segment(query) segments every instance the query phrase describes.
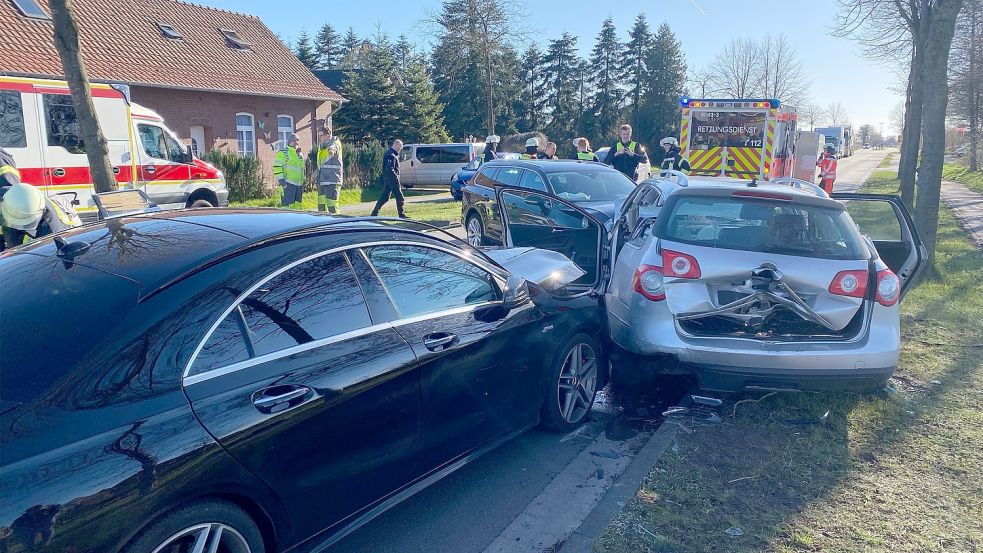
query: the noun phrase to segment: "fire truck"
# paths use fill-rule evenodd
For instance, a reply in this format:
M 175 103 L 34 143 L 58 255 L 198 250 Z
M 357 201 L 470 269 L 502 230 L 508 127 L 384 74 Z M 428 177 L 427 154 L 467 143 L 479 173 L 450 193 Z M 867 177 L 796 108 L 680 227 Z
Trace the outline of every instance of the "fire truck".
M 691 175 L 728 177 L 743 179 L 765 179 L 792 176 L 797 117 L 794 108 L 784 106 L 778 99 L 705 99 L 681 98 L 682 118 L 680 137 L 680 149 L 691 165 Z

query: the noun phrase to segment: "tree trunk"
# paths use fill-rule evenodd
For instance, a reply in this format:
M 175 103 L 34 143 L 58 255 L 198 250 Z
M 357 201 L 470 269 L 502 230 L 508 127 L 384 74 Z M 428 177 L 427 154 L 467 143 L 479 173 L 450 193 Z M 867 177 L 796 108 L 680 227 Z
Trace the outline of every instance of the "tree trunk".
M 948 100 L 948 60 L 955 28 L 955 22 L 963 0 L 948 0 L 938 4 L 934 9 L 931 26 L 925 42 L 924 68 L 921 74 L 922 86 L 925 93 L 922 162 L 918 177 L 918 189 L 915 218 L 916 225 L 928 252 L 930 268 L 934 266 L 945 141 L 945 119 Z
M 978 50 L 981 38 L 979 34 L 981 30 L 978 26 L 980 16 L 976 3 L 972 1 L 970 16 L 969 58 L 968 95 L 970 148 L 969 171 L 974 172 L 979 170 L 978 156 L 981 98 L 979 88 L 983 79 L 983 67 L 976 68 L 980 63 Z
M 90 174 L 97 193 L 108 192 L 116 189 L 116 181 L 108 155 L 108 144 L 101 130 L 97 119 L 86 72 L 79 48 L 78 31 L 72 13 L 71 0 L 51 0 L 49 4 L 52 13 L 54 42 L 60 56 L 75 108 L 80 129 L 89 164 Z
M 921 77 L 925 72 L 925 50 L 923 39 L 915 36 L 910 76 L 910 91 L 906 108 L 899 172 L 901 198 L 909 209 L 913 208 L 915 201 L 915 192 L 916 170 L 918 163 L 918 155 L 922 134 L 923 105 L 925 96 L 924 92 L 925 86 L 924 81 Z M 929 19 L 927 15 L 923 15 L 922 21 Z
M 909 123 L 908 119 L 910 111 L 912 86 L 912 82 L 914 78 L 913 68 L 910 67 L 907 83 L 904 110 L 902 117 L 903 122 L 903 126 L 901 130 L 902 140 L 899 157 L 899 164 L 897 173 L 897 177 L 900 181 L 902 170 L 906 157 L 907 151 L 906 144 L 907 130 L 909 127 Z M 914 63 L 914 57 L 911 62 Z

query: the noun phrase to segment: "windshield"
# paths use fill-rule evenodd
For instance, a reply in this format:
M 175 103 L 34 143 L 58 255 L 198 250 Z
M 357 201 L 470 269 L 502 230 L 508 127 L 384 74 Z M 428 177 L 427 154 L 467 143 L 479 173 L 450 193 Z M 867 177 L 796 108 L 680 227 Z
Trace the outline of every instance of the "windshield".
M 845 210 L 782 202 L 726 197 L 682 197 L 672 206 L 669 215 L 662 219 L 658 233 L 666 239 L 703 246 L 830 259 L 858 260 L 870 257 L 859 231 Z
M 595 170 L 582 170 L 563 172 L 548 173 L 547 178 L 554 190 L 556 196 L 573 201 L 608 201 L 622 199 L 629 195 L 636 185 L 621 173 L 608 169 L 599 168 Z

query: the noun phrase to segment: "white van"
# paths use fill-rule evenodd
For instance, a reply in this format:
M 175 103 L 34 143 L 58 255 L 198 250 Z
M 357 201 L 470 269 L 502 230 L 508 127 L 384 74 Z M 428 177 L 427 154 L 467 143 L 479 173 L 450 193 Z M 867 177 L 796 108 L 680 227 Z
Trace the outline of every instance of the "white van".
M 448 143 L 444 144 L 405 144 L 400 153 L 400 182 L 404 187 L 423 186 L 449 186 L 454 174 L 483 152 L 485 145 L 481 143 Z
M 193 156 L 189 147 L 185 147 L 164 124 L 162 118 L 154 111 L 128 101 L 122 91 L 106 84 L 91 84 L 91 93 L 101 129 L 107 141 L 110 161 L 120 187 L 141 189 L 161 208 L 224 206 L 228 204 L 228 193 L 222 173 L 211 165 Z M 75 110 L 67 84 L 63 81 L 32 79 L 0 76 L 0 143 L 14 158 L 23 182 L 40 187 L 49 195 L 65 192 L 76 192 L 79 202 L 77 210 L 83 219 L 95 219 L 97 207 L 92 197 L 94 190 Z

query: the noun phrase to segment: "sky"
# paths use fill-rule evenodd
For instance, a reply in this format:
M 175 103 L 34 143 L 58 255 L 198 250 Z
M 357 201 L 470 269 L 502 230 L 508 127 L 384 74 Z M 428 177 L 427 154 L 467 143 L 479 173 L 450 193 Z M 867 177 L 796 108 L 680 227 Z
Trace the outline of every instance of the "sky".
M 603 20 L 611 15 L 620 37 L 624 39 L 636 16 L 644 11 L 653 31 L 665 21 L 680 41 L 689 69 L 703 68 L 732 39 L 785 34 L 796 49 L 811 83 L 811 101 L 821 106 L 841 101 L 854 128 L 869 122 L 877 130 L 882 122 L 885 135 L 892 132 L 890 113 L 902 99 L 896 91 L 898 78 L 890 68 L 861 56 L 857 44 L 850 39 L 831 36 L 831 29 L 836 13 L 835 4 L 829 0 L 738 1 L 733 0 L 603 0 L 595 3 L 578 0 L 537 0 L 527 4 L 532 39 L 543 46 L 566 31 L 577 37 L 581 55 L 587 55 L 593 46 Z M 403 34 L 425 50 L 432 39 L 430 29 L 422 23 L 430 14 L 439 10 L 440 0 L 378 0 L 364 3 L 334 0 L 298 1 L 285 5 L 267 0 L 194 0 L 201 4 L 251 14 L 260 17 L 270 29 L 285 39 L 292 40 L 305 28 L 313 36 L 326 21 L 342 34 L 350 26 L 361 36 L 374 35 L 379 27 L 393 38 Z M 526 46 L 517 43 L 520 52 Z

